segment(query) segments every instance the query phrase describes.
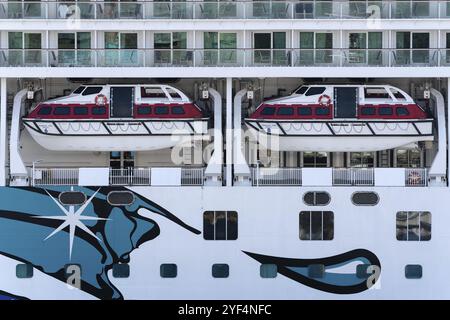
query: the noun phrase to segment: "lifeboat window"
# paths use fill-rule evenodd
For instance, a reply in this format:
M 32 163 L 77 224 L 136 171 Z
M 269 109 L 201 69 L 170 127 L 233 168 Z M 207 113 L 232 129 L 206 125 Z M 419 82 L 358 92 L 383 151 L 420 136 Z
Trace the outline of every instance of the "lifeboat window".
M 160 88 L 142 87 L 141 88 L 141 97 L 144 98 L 167 98 L 167 97 L 164 91 Z
M 50 115 L 51 111 L 52 111 L 52 107 L 48 106 L 43 106 L 42 108 L 41 106 L 38 112 L 38 115 Z
M 332 240 L 334 237 L 334 213 L 330 211 L 302 211 L 299 215 L 299 222 L 300 240 Z
M 301 86 L 295 93 L 297 94 L 301 94 L 300 95 L 305 93 L 308 89 L 310 87 L 305 86 Z
M 172 108 L 172 114 L 177 114 L 177 115 L 181 114 L 185 114 L 184 108 L 180 106 L 175 106 L 173 107 Z
M 59 107 L 55 107 L 54 112 L 53 110 L 53 115 L 69 115 L 70 113 L 70 107 L 66 107 L 60 106 Z
M 361 206 L 373 206 L 379 203 L 379 197 L 377 193 L 373 192 L 356 192 L 352 194 L 351 200 L 354 205 Z
M 92 115 L 102 115 L 106 114 L 106 108 L 104 107 L 93 107 L 91 113 L 92 111 Z
M 140 106 L 138 109 L 138 115 L 146 115 L 151 114 L 151 107 L 149 106 Z
M 373 107 L 362 107 L 361 110 L 361 115 L 369 116 L 377 114 L 376 113 L 376 109 Z
M 291 107 L 279 107 L 277 111 L 277 115 L 289 115 L 289 116 L 294 114 L 294 109 Z
M 329 108 L 325 107 L 319 107 L 315 109 L 315 114 L 318 115 L 322 116 L 329 115 L 330 111 Z
M 381 115 L 385 116 L 386 115 L 392 115 L 393 113 L 392 107 L 380 107 L 378 110 L 378 114 Z
M 312 108 L 310 107 L 299 107 L 298 110 L 298 115 L 304 116 L 308 116 L 312 115 Z
M 72 191 L 68 192 L 64 192 L 60 193 L 59 198 L 59 200 L 62 204 L 67 205 L 82 205 L 86 200 L 86 196 L 84 193 L 75 191 Z
M 87 115 L 88 113 L 88 107 L 82 106 L 84 107 L 75 107 L 74 110 L 74 114 L 77 115 Z
M 431 212 L 413 211 L 402 211 L 397 213 L 396 218 L 396 236 L 397 240 L 402 241 L 429 241 L 431 238 Z
M 364 94 L 366 99 L 390 99 L 390 95 L 388 93 L 385 88 L 367 88 L 367 86 L 364 90 Z
M 398 107 L 397 109 L 396 107 L 396 112 L 397 116 L 407 116 L 409 115 L 409 111 L 408 110 L 406 107 Z
M 264 107 L 262 111 L 261 110 L 261 115 L 274 115 L 275 113 L 275 107 Z
M 405 96 L 399 91 L 393 88 L 390 89 L 390 90 L 394 96 L 397 100 L 406 100 Z
M 322 94 L 324 91 L 325 93 L 326 88 L 324 87 L 312 87 L 306 92 L 305 96 L 310 96 Z
M 171 98 L 180 100 L 182 99 L 178 92 L 177 93 L 174 89 L 170 88 L 167 88 L 167 92 L 168 92 Z
M 85 86 L 82 86 L 78 87 L 75 91 L 74 89 L 73 94 L 80 94 L 85 88 Z
M 107 198 L 108 203 L 112 205 L 122 206 L 125 205 L 131 205 L 134 201 L 134 194 L 128 191 L 112 191 L 108 193 Z
M 312 206 L 324 206 L 328 204 L 329 204 L 331 199 L 329 194 L 326 192 L 319 192 L 313 191 L 315 192 L 308 192 L 304 194 L 303 199 L 303 200 L 307 205 Z
M 169 108 L 166 106 L 159 106 L 155 107 L 155 114 L 160 115 L 170 114 L 169 113 Z
M 97 94 L 101 92 L 103 88 L 104 87 L 88 87 L 83 91 L 82 95 L 84 96 L 88 95 Z
M 228 278 L 229 276 L 229 265 L 227 264 L 213 264 L 212 267 L 212 274 L 213 278 Z

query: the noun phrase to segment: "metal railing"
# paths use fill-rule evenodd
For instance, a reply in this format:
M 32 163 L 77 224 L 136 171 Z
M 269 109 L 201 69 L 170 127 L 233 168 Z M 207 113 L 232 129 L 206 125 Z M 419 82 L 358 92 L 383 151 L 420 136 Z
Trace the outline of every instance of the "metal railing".
M 333 181 L 333 185 L 338 186 L 374 186 L 374 168 L 333 168 L 332 177 Z
M 251 170 L 251 176 L 252 186 L 298 186 L 302 185 L 302 168 L 270 168 L 252 167 Z
M 203 49 L 81 49 L 77 50 L 63 49 L 0 49 L 0 67 L 152 67 L 313 67 L 423 67 L 450 66 L 450 49 L 440 49 L 434 48 L 424 49 L 297 49 Z
M 428 185 L 428 173 L 427 168 L 406 168 L 405 171 L 405 185 L 411 187 L 424 187 Z
M 32 180 L 31 182 L 33 186 L 56 185 L 78 185 L 79 179 L 79 168 L 36 168 L 31 170 Z M 131 185 L 136 186 L 141 185 L 151 185 L 151 168 L 143 168 L 136 167 L 132 168 L 115 169 L 110 168 L 109 173 L 109 185 Z M 204 183 L 204 168 L 181 168 L 181 186 L 202 186 Z
M 232 0 L 226 1 L 124 1 L 117 2 L 80 0 L 76 1 L 11 1 L 1 0 L 0 5 L 0 19 L 135 19 L 254 19 L 393 19 L 450 19 L 450 1 L 403 1 L 385 0 L 373 1 L 369 0 L 363 1 L 330 0 L 326 1 L 236 1 Z

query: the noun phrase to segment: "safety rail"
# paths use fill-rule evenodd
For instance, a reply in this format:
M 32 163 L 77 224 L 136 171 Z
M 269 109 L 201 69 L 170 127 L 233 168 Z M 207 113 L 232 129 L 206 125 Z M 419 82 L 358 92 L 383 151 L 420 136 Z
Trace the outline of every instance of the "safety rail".
M 34 186 L 57 185 L 79 185 L 79 168 L 35 168 L 30 170 L 32 175 L 31 184 Z M 130 185 L 135 186 L 152 185 L 151 176 L 152 168 L 146 168 L 135 167 L 131 168 L 122 168 L 118 169 L 112 168 L 109 169 L 109 185 Z M 202 186 L 204 183 L 204 168 L 197 168 L 181 168 L 180 186 Z
M 406 168 L 405 171 L 405 185 L 411 187 L 424 187 L 428 185 L 428 169 L 426 168 Z
M 136 20 L 147 19 L 269 19 L 446 19 L 450 18 L 450 1 L 431 0 L 427 1 L 396 1 L 392 0 L 374 1 L 347 1 L 343 0 L 327 1 L 244 1 L 240 0 L 216 1 L 124 1 L 117 2 L 105 1 L 11 1 L 1 0 L 0 5 L 0 19 L 100 19 L 132 19 Z
M 374 186 L 374 168 L 333 168 L 332 177 L 334 186 Z
M 302 185 L 302 168 L 265 168 L 255 167 L 251 169 L 251 178 L 253 186 L 298 186 Z
M 425 67 L 450 66 L 450 49 L 440 49 L 436 48 L 424 49 L 394 49 L 390 48 L 376 49 L 308 49 L 289 48 L 283 49 L 200 49 L 194 48 L 192 49 L 43 49 L 0 49 L 0 67 L 48 67 L 52 68 L 69 67 L 100 67 L 104 68 L 113 67 L 213 67 L 400 67 Z

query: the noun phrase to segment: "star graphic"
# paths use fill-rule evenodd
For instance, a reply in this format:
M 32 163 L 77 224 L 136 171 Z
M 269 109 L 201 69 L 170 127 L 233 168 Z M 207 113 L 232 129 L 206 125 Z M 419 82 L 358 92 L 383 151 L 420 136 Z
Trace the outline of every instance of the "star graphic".
M 85 209 L 91 202 L 99 190 L 98 190 L 82 205 L 75 211 L 75 205 L 70 205 L 68 210 L 56 199 L 46 190 L 47 193 L 65 215 L 61 216 L 38 216 L 35 218 L 58 220 L 64 221 L 57 228 L 44 239 L 44 241 L 50 238 L 61 231 L 69 225 L 69 258 L 71 259 L 73 249 L 73 245 L 75 233 L 77 227 L 81 229 L 96 239 L 101 242 L 101 241 L 81 220 L 93 220 L 97 221 L 102 220 L 108 220 L 110 219 L 88 216 L 82 216 L 82 214 Z M 70 189 L 73 191 L 73 188 Z

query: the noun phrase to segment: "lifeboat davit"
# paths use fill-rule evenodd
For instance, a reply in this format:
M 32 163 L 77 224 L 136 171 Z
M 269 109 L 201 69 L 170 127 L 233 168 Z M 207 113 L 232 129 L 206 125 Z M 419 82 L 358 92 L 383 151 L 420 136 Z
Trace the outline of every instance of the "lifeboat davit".
M 73 91 L 70 95 L 40 103 L 26 116 L 22 119 L 28 131 L 37 143 L 48 150 L 73 151 L 136 151 L 155 150 L 169 148 L 192 139 L 207 139 L 208 119 L 199 107 L 194 104 L 185 94 L 176 88 L 166 85 L 83 85 Z
M 377 151 L 395 148 L 422 141 L 430 141 L 434 140 L 433 131 L 433 118 L 406 93 L 398 88 L 387 85 L 306 85 L 298 88 L 289 96 L 281 98 L 265 101 L 244 121 L 250 131 L 265 148 L 281 151 L 319 151 L 336 152 Z

